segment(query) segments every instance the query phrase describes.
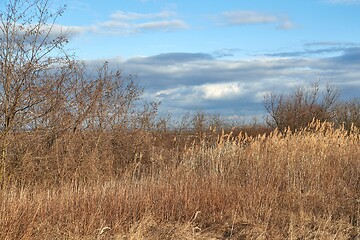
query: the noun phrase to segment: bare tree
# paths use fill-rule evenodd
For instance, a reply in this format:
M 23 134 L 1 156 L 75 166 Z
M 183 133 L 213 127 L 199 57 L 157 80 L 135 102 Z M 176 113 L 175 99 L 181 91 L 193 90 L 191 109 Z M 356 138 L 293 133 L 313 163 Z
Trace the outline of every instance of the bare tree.
M 62 32 L 55 24 L 56 19 L 63 13 L 65 6 L 59 6 L 58 10 L 51 11 L 51 1 L 47 0 L 8 0 L 0 14 L 0 98 L 1 138 L 2 158 L 1 169 L 2 175 L 5 170 L 5 163 L 7 144 L 7 138 L 10 132 L 20 129 L 33 124 L 36 119 L 50 112 L 56 106 L 56 101 L 49 102 L 46 98 L 50 95 L 49 89 L 53 90 L 57 88 L 61 82 L 56 75 L 57 69 L 61 68 L 69 62 L 69 58 L 63 46 L 67 43 L 66 33 Z
M 314 118 L 323 121 L 328 120 L 332 120 L 334 116 L 334 109 L 339 95 L 339 91 L 328 85 L 325 91 L 321 92 L 317 83 L 309 87 L 303 86 L 298 88 L 293 92 L 287 95 L 272 93 L 264 97 L 264 106 L 269 115 L 266 121 L 269 126 L 273 128 L 279 128 L 281 131 L 289 126 L 292 130 L 304 127 L 314 119 Z
M 92 130 L 102 130 L 115 129 L 142 126 L 150 126 L 147 122 L 153 121 L 157 108 L 157 104 L 153 103 L 142 105 L 139 102 L 143 90 L 136 84 L 134 75 L 123 76 L 122 72 L 110 70 L 108 62 L 101 64 L 94 72 L 83 63 L 75 60 L 75 56 L 69 55 L 64 47 L 68 43 L 66 31 L 62 30 L 55 22 L 65 9 L 64 5 L 55 10 L 51 0 L 7 0 L 4 10 L 0 12 L 0 139 L 2 152 L 0 166 L 0 184 L 3 183 L 7 167 L 7 163 L 11 161 L 7 156 L 10 135 L 22 132 L 41 133 L 48 148 L 52 147 L 54 142 L 66 132 L 76 133 L 87 129 Z
M 348 101 L 340 102 L 336 107 L 336 114 L 334 118 L 335 122 L 339 125 L 343 125 L 345 129 L 351 130 L 353 126 L 360 128 L 360 98 L 354 98 Z
M 78 72 L 74 75 L 72 80 L 73 92 L 72 99 L 69 98 L 66 109 L 67 113 L 72 116 L 73 121 L 72 126 L 74 131 L 86 128 L 108 130 L 120 126 L 129 126 L 137 110 L 137 104 L 142 94 L 142 90 L 135 81 L 136 76 L 130 75 L 124 76 L 120 70 L 113 71 L 109 69 L 109 63 L 107 62 L 98 67 L 94 74 L 86 68 L 86 66 L 79 63 Z

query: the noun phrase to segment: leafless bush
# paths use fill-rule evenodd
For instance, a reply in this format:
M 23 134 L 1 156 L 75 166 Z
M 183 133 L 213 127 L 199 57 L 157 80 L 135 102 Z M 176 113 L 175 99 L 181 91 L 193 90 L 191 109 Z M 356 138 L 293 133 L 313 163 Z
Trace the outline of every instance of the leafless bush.
M 337 124 L 339 126 L 343 125 L 346 129 L 351 129 L 353 126 L 360 127 L 360 98 L 355 98 L 349 101 L 345 101 L 338 104 L 337 103 L 334 120 Z
M 299 129 L 305 127 L 314 119 L 322 121 L 331 121 L 334 117 L 334 109 L 339 95 L 339 91 L 328 85 L 325 91 L 321 91 L 317 83 L 309 87 L 303 86 L 298 88 L 293 92 L 287 95 L 285 94 L 279 94 L 273 93 L 265 97 L 264 102 L 265 109 L 269 113 L 269 117 L 265 120 L 270 127 L 282 130 L 288 127 L 292 129 Z

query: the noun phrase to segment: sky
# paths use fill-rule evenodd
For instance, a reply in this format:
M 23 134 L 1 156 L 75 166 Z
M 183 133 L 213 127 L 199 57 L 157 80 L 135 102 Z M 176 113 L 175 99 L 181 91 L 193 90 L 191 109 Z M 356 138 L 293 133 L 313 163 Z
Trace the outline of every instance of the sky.
M 137 80 L 144 89 L 144 98 L 161 102 L 160 109 L 161 113 L 179 114 L 197 111 L 220 114 L 224 116 L 260 116 L 265 113 L 263 102 L 264 95 L 271 92 L 284 93 L 290 92 L 300 85 L 318 83 L 323 89 L 328 83 L 339 89 L 344 100 L 360 96 L 360 0 L 306 0 L 300 1 L 270 0 L 206 0 L 122 0 L 67 0 L 67 9 L 57 23 L 69 32 L 69 43 L 66 47 L 75 53 L 77 58 L 95 66 L 107 60 L 113 69 L 120 69 L 127 73 L 137 75 Z

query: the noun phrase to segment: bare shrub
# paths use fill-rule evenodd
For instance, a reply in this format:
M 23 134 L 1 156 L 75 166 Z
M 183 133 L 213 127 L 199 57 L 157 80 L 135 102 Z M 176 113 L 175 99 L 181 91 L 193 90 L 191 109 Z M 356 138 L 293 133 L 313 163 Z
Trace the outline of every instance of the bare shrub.
M 303 86 L 296 89 L 297 90 L 287 95 L 285 94 L 279 94 L 273 93 L 265 97 L 264 102 L 265 108 L 269 115 L 266 121 L 269 126 L 273 128 L 277 128 L 283 130 L 288 127 L 294 130 L 302 128 L 306 126 L 314 119 L 322 121 L 329 121 L 333 120 L 334 114 L 334 109 L 339 95 L 339 91 L 332 87 L 328 86 L 325 91 L 321 92 L 317 83 L 308 87 Z
M 335 113 L 334 122 L 336 122 L 338 126 L 339 126 L 343 125 L 345 128 L 350 130 L 353 126 L 360 127 L 360 98 L 354 98 L 354 99 L 337 104 Z

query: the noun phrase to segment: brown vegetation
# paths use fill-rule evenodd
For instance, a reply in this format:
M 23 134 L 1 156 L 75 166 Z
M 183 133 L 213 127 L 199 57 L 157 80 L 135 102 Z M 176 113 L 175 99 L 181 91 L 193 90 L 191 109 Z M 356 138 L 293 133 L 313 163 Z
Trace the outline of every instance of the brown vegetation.
M 360 160 L 360 131 L 355 128 L 350 132 L 340 129 L 334 129 L 332 124 L 315 122 L 304 129 L 295 133 L 288 131 L 282 133 L 275 131 L 268 136 L 246 137 L 242 132 L 237 136 L 226 134 L 219 137 L 215 145 L 209 146 L 204 143 L 187 142 L 184 147 L 177 147 L 177 138 L 165 140 L 173 147 L 163 147 L 157 140 L 158 136 L 144 132 L 131 135 L 119 132 L 99 133 L 74 133 L 62 136 L 49 149 L 42 149 L 41 136 L 31 135 L 15 140 L 12 171 L 7 175 L 8 181 L 1 193 L 0 239 L 236 239 L 356 239 L 359 233 Z M 27 145 L 26 149 L 19 148 Z
M 333 122 L 338 127 L 343 127 L 349 131 L 353 125 L 360 127 L 360 98 L 355 98 L 348 101 L 339 101 L 340 91 L 328 84 L 325 90 L 321 91 L 318 83 L 311 85 L 304 85 L 300 86 L 294 91 L 287 94 L 280 94 L 272 93 L 264 97 L 264 106 L 268 114 L 266 122 L 269 127 L 273 129 L 277 128 L 281 131 L 284 131 L 289 128 L 293 130 L 304 128 L 315 119 L 322 121 Z
M 67 54 L 63 46 L 67 42 L 66 35 L 61 32 L 56 36 L 55 21 L 64 9 L 54 10 L 47 0 L 8 0 L 6 11 L 0 14 L 0 120 L 0 144 L 1 150 L 0 173 L 0 239 L 355 239 L 359 238 L 360 163 L 359 103 L 355 100 L 337 107 L 336 92 L 330 91 L 319 101 L 317 88 L 313 92 L 297 91 L 294 98 L 271 96 L 265 106 L 276 124 L 273 129 L 257 124 L 239 127 L 225 124 L 218 115 L 211 116 L 201 113 L 189 117 L 175 128 L 169 126 L 168 119 L 159 119 L 157 115 L 158 104 L 141 102 L 142 90 L 137 86 L 133 76 L 123 76 L 120 71 L 111 71 L 106 62 L 93 72 Z M 315 121 L 314 118 L 333 122 Z

